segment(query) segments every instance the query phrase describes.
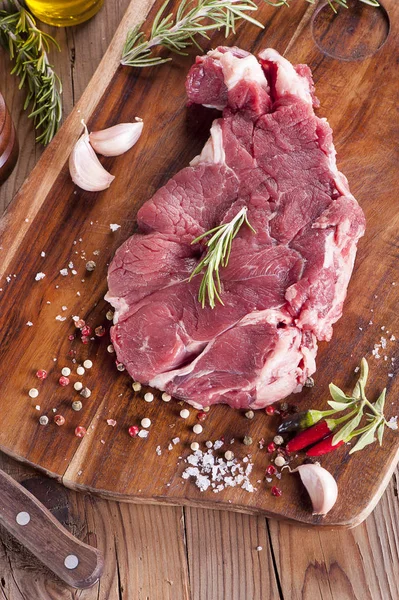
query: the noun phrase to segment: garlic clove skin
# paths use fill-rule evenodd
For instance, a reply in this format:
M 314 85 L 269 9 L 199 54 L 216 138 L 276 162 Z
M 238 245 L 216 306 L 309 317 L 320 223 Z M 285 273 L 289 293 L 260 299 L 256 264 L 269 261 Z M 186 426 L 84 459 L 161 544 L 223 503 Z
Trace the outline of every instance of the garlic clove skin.
M 313 515 L 325 515 L 334 507 L 338 494 L 338 489 L 336 481 L 329 471 L 328 471 L 316 462 L 315 464 L 304 464 L 299 466 L 291 472 L 298 472 L 303 483 L 310 497 L 313 508 Z
M 71 177 L 74 183 L 83 190 L 96 192 L 107 189 L 113 181 L 115 177 L 105 170 L 99 161 L 89 141 L 89 135 L 86 131 L 79 139 L 76 143 L 69 157 L 69 169 Z
M 140 137 L 142 132 L 144 123 L 140 120 L 133 123 L 121 123 L 107 129 L 90 133 L 90 144 L 97 153 L 107 157 L 118 156 L 124 153 L 134 146 Z

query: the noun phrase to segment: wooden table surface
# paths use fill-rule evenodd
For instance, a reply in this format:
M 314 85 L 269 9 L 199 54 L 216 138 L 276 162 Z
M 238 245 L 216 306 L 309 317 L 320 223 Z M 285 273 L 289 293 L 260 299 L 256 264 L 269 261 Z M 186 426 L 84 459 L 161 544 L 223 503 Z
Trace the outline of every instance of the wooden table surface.
M 354 530 L 321 531 L 240 514 L 189 508 L 120 504 L 72 492 L 0 453 L 0 467 L 21 481 L 54 512 L 61 522 L 83 541 L 99 547 L 105 555 L 105 571 L 100 583 L 90 590 L 76 591 L 62 584 L 4 531 L 0 529 L 0 600 L 60 600 L 76 598 L 83 600 L 295 600 L 399 600 L 399 533 L 398 470 L 394 475 L 382 500 L 368 520 Z M 71 29 L 48 29 L 61 45 L 62 53 L 50 56 L 64 84 L 63 105 L 66 116 L 81 95 L 107 47 L 128 4 L 128 0 L 108 1 L 100 13 L 88 23 Z M 0 211 L 4 210 L 39 158 L 42 149 L 35 144 L 32 126 L 22 108 L 24 95 L 18 88 L 16 80 L 9 75 L 10 65 L 6 53 L 0 52 L 1 90 L 11 111 L 17 128 L 21 148 L 19 162 L 13 174 L 0 189 Z

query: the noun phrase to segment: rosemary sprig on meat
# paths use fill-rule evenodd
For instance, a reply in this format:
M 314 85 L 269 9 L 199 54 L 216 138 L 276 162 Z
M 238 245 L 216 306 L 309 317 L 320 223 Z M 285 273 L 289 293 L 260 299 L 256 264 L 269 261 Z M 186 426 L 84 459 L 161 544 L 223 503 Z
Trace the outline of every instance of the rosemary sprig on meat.
M 49 35 L 38 29 L 34 17 L 16 0 L 11 0 L 6 4 L 7 9 L 0 10 L 0 43 L 7 49 L 14 64 L 11 73 L 17 75 L 20 79 L 20 89 L 25 85 L 28 90 L 24 106 L 24 110 L 31 106 L 29 117 L 34 120 L 35 128 L 40 131 L 36 140 L 46 145 L 50 142 L 59 127 L 62 115 L 62 108 L 61 97 L 62 87 L 60 79 L 49 63 L 47 54 L 51 44 L 59 49 L 57 42 Z
M 198 299 L 204 309 L 207 299 L 212 310 L 215 306 L 215 300 L 219 301 L 222 305 L 224 304 L 221 298 L 221 285 L 219 273 L 220 267 L 226 267 L 228 263 L 231 251 L 233 241 L 244 222 L 255 234 L 256 232 L 249 222 L 247 216 L 247 207 L 243 207 L 232 220 L 228 223 L 220 225 L 204 233 L 193 240 L 192 244 L 197 243 L 207 236 L 213 236 L 204 243 L 208 248 L 207 253 L 190 275 L 189 282 L 196 275 L 200 273 L 205 269 L 199 290 Z

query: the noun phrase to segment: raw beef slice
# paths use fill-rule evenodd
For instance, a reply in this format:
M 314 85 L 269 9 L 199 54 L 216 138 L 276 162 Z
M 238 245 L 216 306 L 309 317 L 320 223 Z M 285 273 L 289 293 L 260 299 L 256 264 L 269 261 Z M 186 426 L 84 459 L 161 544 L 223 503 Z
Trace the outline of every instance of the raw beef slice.
M 138 212 L 139 232 L 131 237 L 118 249 L 109 269 L 107 299 L 116 308 L 111 336 L 118 358 L 135 380 L 158 388 L 197 407 L 226 402 L 236 408 L 261 408 L 300 390 L 308 377 L 314 372 L 318 340 L 329 340 L 332 335 L 332 325 L 339 319 L 353 267 L 357 241 L 364 231 L 365 223 L 363 212 L 349 190 L 347 180 L 337 169 L 331 130 L 326 120 L 315 116 L 313 107 L 317 105 L 310 70 L 306 65 L 293 66 L 273 49 L 264 50 L 258 58 L 237 48 L 221 47 L 197 59 L 187 78 L 188 101 L 220 109 L 224 115 L 213 122 L 210 137 L 202 152 L 152 197 Z M 223 305 L 201 307 L 197 297 L 202 274 L 189 281 L 188 277 L 206 251 L 204 243 L 190 244 L 194 238 L 220 224 L 231 220 L 244 205 L 248 210 L 248 218 L 256 233 L 243 225 L 234 241 L 228 266 L 220 271 Z

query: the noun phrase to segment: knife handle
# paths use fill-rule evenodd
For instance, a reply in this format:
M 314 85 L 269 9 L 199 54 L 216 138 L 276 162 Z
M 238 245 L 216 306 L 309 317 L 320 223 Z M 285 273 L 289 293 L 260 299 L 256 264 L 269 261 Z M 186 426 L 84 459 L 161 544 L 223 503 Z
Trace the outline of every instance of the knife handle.
M 61 579 L 69 585 L 75 588 L 88 588 L 95 584 L 101 576 L 103 569 L 103 559 L 101 553 L 96 549 L 83 543 L 69 533 L 35 497 L 7 474 L 0 470 L 0 523 L 24 546 Z

